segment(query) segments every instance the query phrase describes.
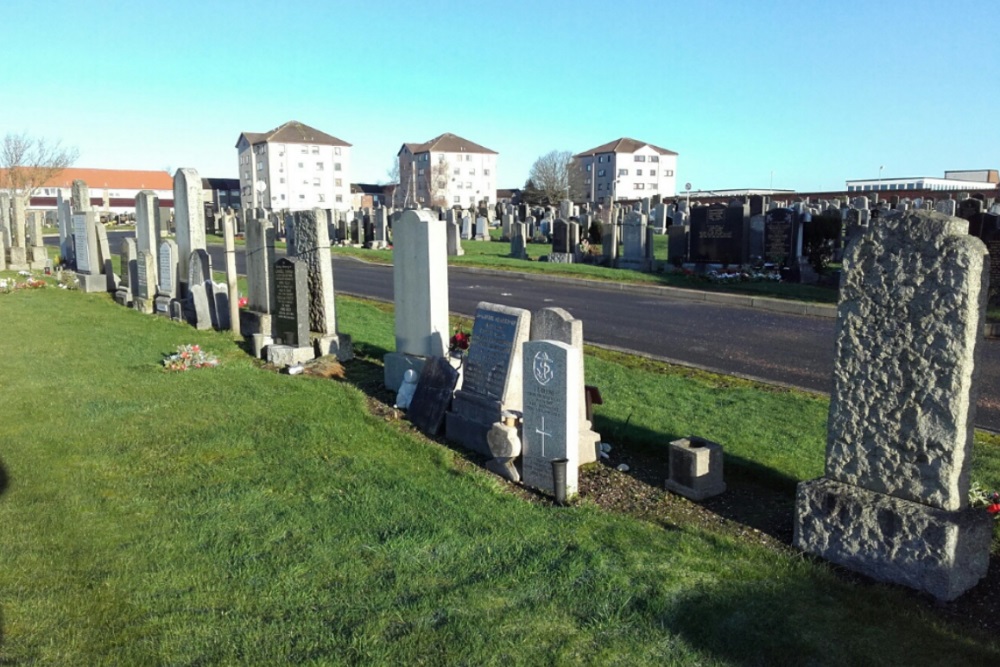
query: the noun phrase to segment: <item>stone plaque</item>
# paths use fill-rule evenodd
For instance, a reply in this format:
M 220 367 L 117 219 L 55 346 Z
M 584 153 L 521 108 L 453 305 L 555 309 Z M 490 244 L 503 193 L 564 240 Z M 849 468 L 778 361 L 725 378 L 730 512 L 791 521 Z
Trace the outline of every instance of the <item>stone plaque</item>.
M 407 413 L 407 418 L 424 434 L 434 438 L 441 430 L 445 414 L 449 407 L 458 381 L 458 372 L 444 357 L 433 357 L 424 364 Z
M 518 325 L 518 314 L 498 311 L 480 304 L 477 310 L 473 327 L 471 347 L 463 381 L 463 390 L 480 394 L 500 400 L 504 393 Z
M 308 267 L 298 260 L 283 258 L 274 263 L 275 302 L 276 306 L 273 319 L 275 336 L 283 344 L 293 346 L 303 346 L 309 344 L 309 330 L 308 326 L 309 316 Z

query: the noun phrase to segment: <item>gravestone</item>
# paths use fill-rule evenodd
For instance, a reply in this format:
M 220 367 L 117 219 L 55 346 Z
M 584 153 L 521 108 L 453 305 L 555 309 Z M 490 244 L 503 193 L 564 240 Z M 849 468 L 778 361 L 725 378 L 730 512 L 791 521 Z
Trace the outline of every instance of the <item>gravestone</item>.
M 202 183 L 197 171 L 190 168 L 181 168 L 176 171 L 173 184 L 176 237 L 178 256 L 178 274 L 181 278 L 178 288 L 180 297 L 186 296 L 189 268 L 188 263 L 193 251 L 206 248 L 204 209 L 202 202 Z
M 254 354 L 259 358 L 267 344 L 271 342 L 272 328 L 272 314 L 274 310 L 273 268 L 276 260 L 275 253 L 275 228 L 273 223 L 261 209 L 251 212 L 246 222 L 246 254 L 247 308 L 241 315 L 241 329 L 246 335 L 250 336 L 254 344 Z
M 106 228 L 103 223 L 98 222 L 94 227 L 96 235 L 98 252 L 98 257 L 102 273 L 105 279 L 105 290 L 110 293 L 114 293 L 117 289 L 119 280 L 119 276 L 114 272 L 114 268 L 110 246 Z
M 618 267 L 642 271 L 650 271 L 651 263 L 647 254 L 647 216 L 643 214 L 632 211 L 626 215 L 622 228 L 623 236 L 623 252 L 618 261 Z
M 614 268 L 618 265 L 619 235 L 619 229 L 616 223 L 602 223 L 602 256 L 607 266 Z
M 289 256 L 300 258 L 308 269 L 309 327 L 316 334 L 315 340 L 318 356 L 334 354 L 342 361 L 353 358 L 350 336 L 338 334 L 336 320 L 334 283 L 328 235 L 327 214 L 321 209 L 315 208 L 310 211 L 295 212 L 293 221 L 294 233 L 288 246 Z
M 490 455 L 486 436 L 493 423 L 501 420 L 503 411 L 521 411 L 521 346 L 529 337 L 531 316 L 529 311 L 481 301 L 477 307 L 472 333 L 472 342 L 466 358 L 461 389 L 456 393 L 451 410 L 446 417 L 446 438 L 481 454 Z
M 171 239 L 160 242 L 157 258 L 157 276 L 158 280 L 154 305 L 154 313 L 167 317 L 172 317 L 170 304 L 177 298 L 177 246 L 175 241 Z
M 510 257 L 518 259 L 527 259 L 526 244 L 526 224 L 519 222 L 511 222 L 510 251 Z
M 465 253 L 461 244 L 460 231 L 458 223 L 454 221 L 446 221 L 447 231 L 448 256 L 463 256 Z
M 433 438 L 440 433 L 446 413 L 451 403 L 459 378 L 459 373 L 445 357 L 432 357 L 423 365 L 418 382 L 407 413 L 407 417 L 422 433 Z
M 768 211 L 764 216 L 763 255 L 765 262 L 772 263 L 781 267 L 790 267 L 797 264 L 797 251 L 799 240 L 799 226 L 795 214 L 791 209 L 783 208 L 776 208 Z
M 692 262 L 727 265 L 732 264 L 743 264 L 743 252 L 745 233 L 745 221 L 741 207 L 730 207 L 720 204 L 713 204 L 707 207 L 692 207 L 689 234 L 690 258 Z
M 157 271 L 156 272 L 156 253 L 139 250 L 137 254 L 136 267 L 136 285 L 133 289 L 133 307 L 137 310 L 146 314 L 153 314 Z
M 461 218 L 461 238 L 464 240 L 472 240 L 472 220 L 470 216 L 466 215 Z
M 444 226 L 428 211 L 407 210 L 394 225 L 393 272 L 396 350 L 384 356 L 384 380 L 386 387 L 394 391 L 400 386 L 405 370 L 412 368 L 419 373 L 426 358 L 445 356 L 450 337 L 449 328 L 447 249 Z
M 886 213 L 846 250 L 838 309 L 834 385 L 829 413 L 825 477 L 798 485 L 794 540 L 796 547 L 875 578 L 909 586 L 950 601 L 972 586 L 987 573 L 993 520 L 983 511 L 968 506 L 969 477 L 976 401 L 977 345 L 982 335 L 988 279 L 987 252 L 981 241 L 968 235 L 968 222 L 934 212 Z
M 43 218 L 40 212 L 32 212 L 28 228 L 30 245 L 28 248 L 28 259 L 31 270 L 42 270 L 49 264 L 49 260 L 43 237 Z
M 988 305 L 993 306 L 1000 305 L 1000 215 L 992 213 L 979 214 L 981 218 L 979 238 L 983 241 L 989 253 L 989 294 Z
M 157 219 L 159 211 L 159 199 L 153 191 L 143 190 L 137 193 L 135 202 L 136 206 L 135 217 L 137 246 L 137 250 L 155 254 L 160 238 Z
M 215 304 L 212 292 L 213 273 L 211 259 L 206 250 L 199 249 L 192 252 L 188 264 L 188 277 L 186 281 L 188 292 L 184 306 L 185 318 L 191 325 L 200 330 L 207 330 L 216 325 L 219 316 L 214 312 Z
M 13 196 L 11 206 L 10 235 L 11 239 L 8 249 L 8 271 L 24 271 L 30 269 L 27 245 L 25 216 L 23 199 L 19 196 Z
M 480 216 L 476 218 L 475 236 L 475 240 L 480 241 L 487 241 L 491 240 L 488 228 L 488 222 L 486 217 Z
M 305 262 L 294 258 L 281 258 L 275 262 L 273 274 L 275 291 L 274 336 L 278 343 L 289 346 L 301 347 L 309 345 L 309 321 L 310 317 L 309 306 L 308 268 Z
M 522 437 L 522 476 L 524 484 L 555 495 L 552 461 L 566 460 L 566 497 L 578 494 L 579 442 L 579 407 L 582 370 L 579 365 L 579 359 L 569 344 L 559 342 L 543 340 L 523 343 L 523 393 L 524 403 Z
M 597 446 L 600 441 L 600 435 L 593 431 L 591 422 L 587 417 L 584 380 L 585 370 L 583 347 L 584 343 L 582 320 L 576 319 L 565 309 L 554 307 L 547 307 L 534 312 L 531 321 L 530 339 L 555 341 L 569 345 L 576 360 L 572 362 L 580 367 L 578 392 L 580 397 L 579 404 L 579 448 L 578 463 L 582 465 L 597 461 Z
M 90 199 L 89 188 L 83 180 L 77 179 L 72 182 L 71 187 L 71 207 L 73 214 L 80 213 L 92 210 Z
M 115 301 L 123 306 L 132 307 L 134 302 L 133 296 L 138 288 L 138 263 L 136 239 L 129 237 L 122 240 L 120 247 L 120 257 L 121 279 L 115 292 Z
M 80 213 L 74 213 L 73 220 L 74 245 L 76 250 L 76 268 L 77 278 L 80 289 L 86 292 L 98 292 L 106 290 L 106 281 L 101 271 L 102 267 L 98 250 L 97 229 L 98 224 L 94 211 L 87 211 Z
M 64 188 L 57 189 L 57 217 L 59 229 L 60 245 L 60 256 L 64 265 L 69 266 L 75 266 L 75 261 L 73 237 L 72 212 L 69 199 L 68 191 Z
M 682 224 L 674 224 L 667 228 L 668 242 L 668 255 L 667 259 L 668 263 L 678 266 L 687 261 L 688 257 L 688 227 Z
M 4 246 L 8 248 L 12 246 L 11 222 L 10 218 L 11 214 L 11 202 L 10 195 L 6 192 L 0 192 L 0 236 Z

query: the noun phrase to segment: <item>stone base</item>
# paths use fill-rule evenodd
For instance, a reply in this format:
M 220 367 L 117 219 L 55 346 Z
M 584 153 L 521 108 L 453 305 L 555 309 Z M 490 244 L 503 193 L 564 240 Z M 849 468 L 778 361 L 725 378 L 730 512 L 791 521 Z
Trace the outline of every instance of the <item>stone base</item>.
M 465 448 L 487 456 L 493 457 L 487 437 L 492 425 L 501 420 L 503 409 L 499 401 L 459 391 L 454 396 L 451 409 L 445 416 L 445 436 L 447 440 L 459 444 Z
M 598 457 L 597 447 L 601 440 L 600 435 L 590 429 L 591 425 L 589 421 L 581 424 L 579 443 L 579 465 L 584 465 L 597 461 Z
M 7 247 L 6 253 L 7 255 L 7 270 L 12 271 L 25 271 L 30 270 L 26 248 L 17 246 Z
M 900 584 L 928 593 L 941 600 L 953 600 L 972 587 L 987 574 L 994 520 L 982 509 L 947 511 L 824 478 L 798 484 L 793 545 L 802 550 L 881 581 Z
M 240 326 L 242 334 L 247 338 L 255 334 L 262 334 L 269 337 L 272 333 L 272 314 L 245 309 L 240 309 Z
M 258 333 L 254 333 L 249 336 L 254 357 L 260 359 L 264 359 L 266 354 L 266 349 L 273 344 L 273 338 L 269 335 Z
M 91 274 L 77 273 L 77 279 L 80 290 L 87 293 L 107 292 L 107 278 L 102 274 Z
M 133 308 L 145 314 L 152 314 L 154 311 L 154 301 L 140 297 L 135 297 L 132 304 Z
M 665 489 L 694 501 L 698 502 L 722 493 L 726 490 L 723 474 L 724 455 L 722 446 L 717 443 L 698 438 L 698 445 L 692 443 L 696 438 L 680 438 L 668 444 L 669 477 L 665 482 Z
M 396 393 L 402 382 L 406 370 L 413 369 L 419 377 L 427 358 L 396 352 L 392 352 L 384 355 L 384 383 L 387 388 Z
M 312 334 L 311 339 L 317 351 L 317 356 L 335 355 L 339 361 L 345 361 L 353 359 L 353 350 L 351 336 L 344 334 L 322 335 L 316 334 Z
M 559 253 L 553 252 L 548 255 L 548 261 L 551 263 L 563 263 L 561 264 L 575 263 L 576 257 L 574 253 Z
M 283 368 L 298 363 L 305 363 L 316 358 L 315 349 L 311 346 L 272 345 L 267 346 L 267 361 L 279 368 Z
M 635 270 L 643 272 L 650 272 L 652 269 L 652 261 L 646 258 L 638 259 L 619 257 L 617 264 L 617 268 L 624 269 Z
M 46 248 L 43 246 L 33 246 L 28 249 L 29 260 L 33 268 L 37 267 L 40 268 L 44 268 L 49 263 L 49 259 Z
M 155 315 L 159 315 L 165 317 L 170 317 L 170 303 L 172 299 L 171 297 L 164 295 L 157 295 L 152 302 L 154 306 L 153 311 Z
M 169 302 L 169 318 L 175 321 L 186 322 L 184 306 L 184 301 L 172 297 Z
M 115 302 L 124 307 L 131 307 L 132 303 L 132 298 L 130 290 L 127 288 L 120 288 L 114 292 L 114 298 Z

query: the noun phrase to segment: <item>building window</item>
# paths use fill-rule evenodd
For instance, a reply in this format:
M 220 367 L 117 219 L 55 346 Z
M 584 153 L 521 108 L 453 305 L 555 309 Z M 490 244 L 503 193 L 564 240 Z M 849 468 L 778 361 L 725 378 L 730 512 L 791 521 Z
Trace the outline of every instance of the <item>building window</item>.
M 467 162 L 472 160 L 472 156 L 470 154 L 466 154 L 465 157 L 465 159 Z
M 637 162 L 645 162 L 646 160 L 646 156 L 640 155 L 635 155 L 634 157 L 634 161 Z
M 674 176 L 674 172 L 675 171 L 667 169 L 669 170 L 665 170 L 665 176 L 668 177 L 672 177 Z
M 258 171 L 262 171 L 264 167 L 264 163 L 262 162 L 258 162 L 257 165 L 257 169 Z
M 618 176 L 627 176 L 628 174 L 628 169 L 619 169 L 618 172 Z
M 335 186 L 338 187 L 342 187 L 342 180 L 341 178 L 337 178 L 336 180 L 335 178 Z
M 638 176 L 642 176 L 643 169 L 636 169 L 636 175 Z
M 438 162 L 442 164 L 446 161 L 446 155 L 442 153 L 443 154 L 439 154 L 438 158 Z
M 604 185 L 603 183 L 599 183 L 597 186 L 597 190 L 602 190 L 604 189 Z
M 297 165 L 300 169 L 304 168 L 304 163 L 302 162 L 298 162 Z
M 334 170 L 337 171 L 341 171 L 341 163 L 337 162 L 335 162 L 334 165 Z
M 427 153 L 420 155 L 419 161 L 425 162 L 429 161 L 429 153 Z
M 591 179 L 590 178 L 586 178 L 585 180 L 585 184 L 588 185 L 592 184 L 591 183 Z
M 324 162 L 320 161 L 316 163 L 316 167 L 317 171 L 323 171 L 324 169 Z
M 604 169 L 598 170 L 598 174 L 597 172 L 598 177 L 604 177 L 606 174 L 606 170 Z
M 634 189 L 639 190 L 643 190 L 646 186 L 642 183 L 637 183 L 635 184 L 634 185 Z
M 470 168 L 469 170 L 469 174 L 470 176 L 474 176 L 475 174 L 475 170 L 474 168 Z
M 250 178 L 250 172 L 249 170 L 245 170 L 244 173 L 244 180 L 249 180 Z
M 305 195 L 303 194 L 299 194 L 298 196 L 299 200 L 305 200 Z
M 342 195 L 336 195 L 335 198 L 336 203 L 342 203 L 343 199 Z
M 454 196 L 453 198 L 453 202 L 456 204 L 460 204 L 460 196 Z
M 460 175 L 460 168 L 458 168 L 456 167 L 453 171 L 453 175 Z
M 419 168 L 418 171 L 418 175 L 424 175 L 424 168 Z
M 337 155 L 341 155 L 341 147 L 334 147 L 334 154 Z
M 598 161 L 599 163 L 603 163 L 604 161 L 604 157 L 603 155 L 598 157 Z
M 301 153 L 304 154 L 308 154 L 308 147 L 304 145 L 301 148 Z
M 484 169 L 484 174 L 485 176 L 489 176 L 490 174 L 490 170 L 488 169 Z
M 281 194 L 280 197 L 281 200 L 285 200 L 285 194 Z M 273 197 L 272 198 L 273 200 Z
M 456 185 L 456 189 L 463 189 L 463 183 L 461 182 L 457 182 Z
M 472 189 L 472 183 L 470 182 L 465 182 L 465 185 L 466 189 Z
M 283 184 L 285 183 L 285 179 L 284 177 L 280 177 L 279 180 L 280 183 Z
M 651 177 L 655 177 L 656 175 L 656 170 L 654 169 L 650 169 L 649 172 L 649 174 Z
M 311 150 L 312 154 L 319 154 L 319 147 L 317 146 L 311 146 Z
M 325 202 L 325 194 L 320 193 L 316 196 L 318 197 L 318 202 L 323 203 Z
M 658 190 L 658 184 L 654 183 L 650 183 L 649 185 L 648 183 L 648 189 L 653 190 Z
M 652 162 L 658 162 L 659 160 L 659 156 L 650 156 L 649 161 Z
M 321 183 L 320 178 L 317 177 L 313 179 L 313 186 L 318 187 L 322 184 Z

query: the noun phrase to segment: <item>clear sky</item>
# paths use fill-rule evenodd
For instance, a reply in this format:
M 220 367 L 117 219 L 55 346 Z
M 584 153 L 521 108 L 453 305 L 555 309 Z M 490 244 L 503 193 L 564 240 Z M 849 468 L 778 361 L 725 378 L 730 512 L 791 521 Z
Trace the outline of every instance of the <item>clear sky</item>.
M 498 151 L 499 187 L 521 187 L 535 158 L 553 149 L 580 152 L 625 135 L 679 152 L 677 178 L 697 189 L 760 187 L 824 190 L 843 189 L 845 179 L 884 176 L 939 176 L 947 169 L 1000 168 L 1000 2 L 996 0 L 777 0 L 770 2 L 715 0 L 546 0 L 494 2 L 449 0 L 340 2 L 4 0 L 4 30 L 0 45 L 0 133 L 25 131 L 79 148 L 79 167 L 135 169 L 196 168 L 202 176 L 237 177 L 236 141 L 242 131 L 265 132 L 293 118 L 353 144 L 353 182 L 383 182 L 402 142 L 421 142 L 448 131 Z

